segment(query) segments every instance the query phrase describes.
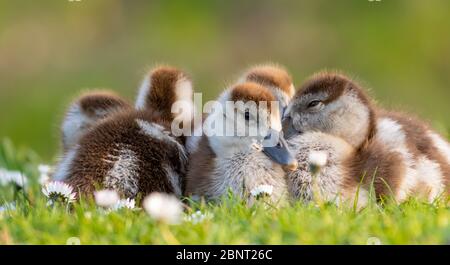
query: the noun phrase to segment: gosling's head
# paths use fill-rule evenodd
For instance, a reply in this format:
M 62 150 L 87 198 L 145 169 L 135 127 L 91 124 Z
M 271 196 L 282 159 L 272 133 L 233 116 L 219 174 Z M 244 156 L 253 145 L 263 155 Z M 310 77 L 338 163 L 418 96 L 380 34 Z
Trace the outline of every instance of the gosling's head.
M 262 151 L 270 159 L 274 162 L 291 169 L 296 168 L 297 163 L 294 157 L 292 156 L 281 131 L 281 122 L 279 110 L 271 103 L 276 100 L 272 93 L 265 87 L 259 84 L 252 82 L 246 82 L 233 86 L 224 92 L 214 106 L 210 106 L 213 110 L 206 120 L 204 125 L 205 133 L 208 137 L 211 147 L 218 156 L 225 155 L 232 155 L 236 153 L 243 152 Z
M 302 87 L 299 89 L 287 108 L 283 120 L 283 129 L 287 138 L 309 131 L 319 131 L 340 137 L 344 139 L 353 146 L 357 148 L 371 138 L 375 127 L 375 122 L 374 111 L 370 100 L 360 86 L 349 78 L 343 75 L 335 73 L 324 72 L 315 75 L 304 83 Z
M 255 66 L 248 69 L 245 73 L 240 79 L 241 83 L 246 82 L 254 82 L 264 86 L 268 88 L 274 95 L 277 101 L 279 101 L 281 113 L 282 114 L 293 96 L 295 92 L 295 88 L 293 84 L 292 78 L 289 73 L 285 68 L 281 66 L 276 64 L 272 64 L 268 63 Z

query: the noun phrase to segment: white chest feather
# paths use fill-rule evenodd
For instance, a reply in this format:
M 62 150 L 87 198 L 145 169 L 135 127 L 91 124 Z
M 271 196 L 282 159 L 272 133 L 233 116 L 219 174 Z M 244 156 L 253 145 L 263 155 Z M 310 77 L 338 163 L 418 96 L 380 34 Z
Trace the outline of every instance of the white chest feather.
M 318 132 L 312 132 L 303 134 L 289 140 L 289 145 L 292 151 L 294 152 L 298 162 L 298 167 L 295 171 L 288 173 L 288 185 L 294 198 L 309 201 L 313 199 L 316 187 L 324 200 L 330 201 L 334 201 L 338 198 L 342 181 L 344 177 L 344 168 L 343 161 L 352 153 L 353 149 L 348 143 L 339 138 Z M 310 153 L 315 151 L 325 152 L 328 158 L 326 165 L 322 167 L 318 173 L 314 176 L 310 171 L 308 158 Z
M 269 185 L 273 186 L 272 200 L 277 201 L 287 195 L 287 190 L 284 171 L 280 166 L 275 164 L 263 153 L 257 151 L 249 153 L 238 153 L 229 157 L 219 157 L 215 159 L 215 165 L 213 173 L 211 175 L 211 183 L 208 196 L 213 198 L 217 198 L 224 195 L 229 191 L 244 198 L 248 198 L 253 189 L 261 185 Z

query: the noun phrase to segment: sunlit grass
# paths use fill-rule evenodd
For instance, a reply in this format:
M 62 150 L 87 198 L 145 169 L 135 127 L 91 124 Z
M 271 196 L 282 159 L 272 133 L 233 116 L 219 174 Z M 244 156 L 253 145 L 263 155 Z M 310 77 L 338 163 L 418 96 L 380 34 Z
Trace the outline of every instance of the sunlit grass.
M 381 206 L 372 204 L 365 209 L 357 211 L 352 207 L 337 206 L 325 204 L 321 205 L 297 203 L 291 206 L 275 208 L 269 207 L 261 200 L 250 208 L 243 202 L 231 196 L 226 196 L 221 204 L 192 203 L 189 199 L 185 201 L 190 205 L 186 209 L 186 216 L 198 210 L 212 217 L 196 224 L 185 221 L 181 224 L 168 226 L 154 221 L 141 209 L 130 210 L 124 209 L 114 212 L 107 212 L 97 206 L 91 201 L 83 201 L 68 207 L 59 204 L 49 207 L 38 183 L 37 165 L 40 160 L 28 150 L 16 151 L 9 142 L 4 142 L 0 150 L 0 167 L 23 170 L 29 178 L 29 184 L 24 190 L 12 186 L 0 187 L 0 205 L 15 201 L 15 210 L 3 210 L 0 214 L 0 244 L 64 244 L 79 240 L 83 244 L 364 244 L 371 243 L 392 244 L 450 244 L 450 210 L 448 202 L 429 204 L 414 200 L 409 201 L 399 206 L 392 204 Z

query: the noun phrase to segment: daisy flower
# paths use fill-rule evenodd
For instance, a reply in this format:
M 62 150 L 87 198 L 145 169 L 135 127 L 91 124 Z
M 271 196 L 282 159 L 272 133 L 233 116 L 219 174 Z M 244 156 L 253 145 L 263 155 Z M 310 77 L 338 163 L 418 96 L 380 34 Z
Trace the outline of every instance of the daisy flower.
M 190 215 L 185 216 L 184 219 L 185 222 L 189 222 L 195 224 L 197 224 L 202 222 L 206 220 L 209 220 L 213 218 L 213 215 L 208 213 L 203 214 L 201 211 L 196 211 L 196 212 Z
M 174 196 L 162 193 L 156 193 L 151 194 L 144 199 L 143 203 L 143 207 L 148 214 L 154 219 L 160 222 L 171 224 L 179 224 L 182 217 L 183 210 L 183 206 L 181 202 Z
M 320 170 L 321 168 L 327 164 L 328 157 L 327 153 L 320 151 L 312 151 L 309 155 L 308 159 L 309 163 L 310 170 L 313 174 L 317 174 Z
M 96 204 L 99 206 L 106 208 L 110 208 L 112 207 L 119 202 L 120 198 L 118 193 L 116 191 L 112 190 L 102 190 L 94 192 L 94 196 Z
M 312 164 L 322 167 L 326 165 L 327 161 L 327 153 L 320 151 L 314 151 L 309 154 L 309 163 Z
M 257 198 L 265 196 L 271 196 L 273 192 L 273 186 L 271 185 L 263 184 L 265 185 L 260 185 L 252 189 L 250 192 L 252 196 Z
M 42 189 L 43 194 L 48 198 L 48 205 L 53 205 L 54 203 L 59 201 L 65 203 L 70 203 L 74 201 L 76 196 L 76 194 L 71 186 L 65 183 L 56 181 L 52 181 L 45 185 Z
M 134 209 L 135 207 L 135 199 L 132 199 L 128 198 L 126 199 L 120 199 L 116 204 L 111 207 L 111 211 L 112 210 L 116 211 L 124 208 L 129 209 Z
M 5 186 L 12 183 L 13 184 L 17 186 L 22 188 L 26 186 L 28 182 L 27 178 L 25 175 L 18 171 L 11 171 L 4 169 L 0 169 L 0 185 Z
M 52 171 L 52 167 L 51 166 L 42 164 L 38 166 L 38 170 L 40 174 L 39 180 L 39 184 L 42 185 L 43 185 L 47 184 L 50 180 L 50 175 Z

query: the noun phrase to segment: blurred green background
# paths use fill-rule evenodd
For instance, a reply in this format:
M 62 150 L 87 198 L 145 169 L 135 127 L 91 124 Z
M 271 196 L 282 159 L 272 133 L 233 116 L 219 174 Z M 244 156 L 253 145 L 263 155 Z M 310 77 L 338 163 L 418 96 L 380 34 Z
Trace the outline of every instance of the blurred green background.
M 16 144 L 33 148 L 46 159 L 54 158 L 59 146 L 59 124 L 67 104 L 82 90 L 93 88 L 111 88 L 132 100 L 142 76 L 148 68 L 158 63 L 169 63 L 186 69 L 194 79 L 196 90 L 204 93 L 204 100 L 213 99 L 223 87 L 245 68 L 253 64 L 270 61 L 281 63 L 290 69 L 298 85 L 313 72 L 323 69 L 340 69 L 363 81 L 382 105 L 411 111 L 428 120 L 446 135 L 450 126 L 449 104 L 450 86 L 450 3 L 445 0 L 439 1 L 407 0 L 372 2 L 367 0 L 349 1 L 177 1 L 82 0 L 76 3 L 65 0 L 41 1 L 15 0 L 0 0 L 0 138 L 9 137 Z

